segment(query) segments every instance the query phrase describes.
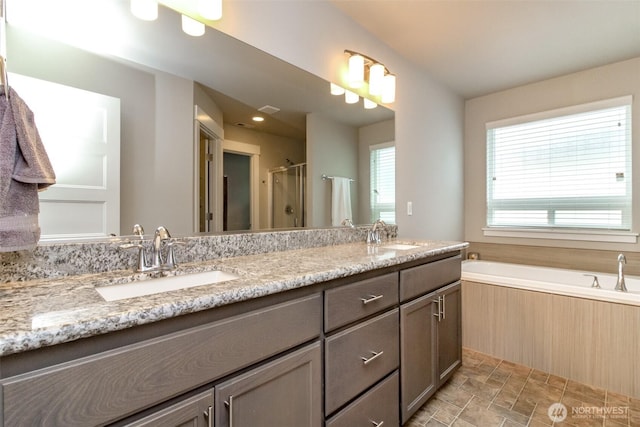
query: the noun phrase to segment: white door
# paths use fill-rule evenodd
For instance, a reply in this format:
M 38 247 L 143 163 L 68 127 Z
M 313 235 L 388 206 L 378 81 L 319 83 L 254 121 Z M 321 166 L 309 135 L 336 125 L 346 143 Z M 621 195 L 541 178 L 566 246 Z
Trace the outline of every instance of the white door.
M 38 129 L 56 174 L 56 184 L 39 193 L 40 201 L 40 213 L 39 220 L 42 231 L 42 239 L 56 239 L 101 237 L 120 233 L 120 99 L 16 74 L 9 73 L 9 83 L 33 111 Z

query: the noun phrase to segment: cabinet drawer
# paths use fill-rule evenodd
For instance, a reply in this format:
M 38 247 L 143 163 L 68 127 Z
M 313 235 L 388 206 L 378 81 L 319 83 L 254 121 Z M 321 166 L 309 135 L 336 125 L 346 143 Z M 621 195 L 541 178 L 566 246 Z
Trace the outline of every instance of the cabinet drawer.
M 327 421 L 326 427 L 369 427 L 376 425 L 394 426 L 398 424 L 399 420 L 399 408 L 398 404 L 399 388 L 399 380 L 397 372 L 386 379 Z
M 452 257 L 407 269 L 400 271 L 400 300 L 405 301 L 414 297 L 425 294 L 448 284 L 459 280 L 461 275 L 461 255 Z
M 4 425 L 53 425 L 78 426 L 99 425 L 129 415 L 251 364 L 316 337 L 321 333 L 321 295 L 315 295 L 257 310 L 216 322 L 47 368 L 2 380 L 2 405 L 4 409 Z
M 325 331 L 329 331 L 357 320 L 366 317 L 398 303 L 398 274 L 395 272 L 378 277 L 361 281 L 325 292 Z
M 398 333 L 399 329 L 398 308 L 345 330 L 325 340 L 325 411 L 328 415 L 397 368 L 399 364 Z

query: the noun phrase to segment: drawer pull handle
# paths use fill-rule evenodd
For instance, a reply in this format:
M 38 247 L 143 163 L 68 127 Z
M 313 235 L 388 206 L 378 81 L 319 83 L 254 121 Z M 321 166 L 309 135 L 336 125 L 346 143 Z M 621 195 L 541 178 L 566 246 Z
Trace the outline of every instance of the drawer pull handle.
M 363 304 L 365 305 L 369 303 L 380 299 L 384 297 L 383 296 L 382 294 L 380 295 L 369 295 L 369 297 L 367 298 L 360 298 Z
M 432 314 L 434 315 L 433 316 L 437 317 L 439 322 L 440 320 L 441 322 L 441 317 L 442 313 L 441 308 L 441 297 L 439 296 L 438 295 L 437 299 L 432 300 L 433 303 L 437 304 L 437 312 Z
M 361 361 L 362 360 L 364 365 L 366 365 L 368 364 L 383 354 L 384 352 L 382 351 L 378 352 L 372 351 L 370 352 L 374 355 L 368 358 L 365 357 L 361 357 Z
M 204 411 L 204 415 L 207 420 L 207 427 L 213 427 L 213 412 L 212 414 L 213 409 L 210 405 L 207 409 L 207 411 Z
M 230 395 L 227 402 L 226 400 L 224 403 L 227 406 L 229 414 L 229 421 L 228 425 L 229 427 L 233 427 L 233 395 Z
M 380 427 L 384 425 L 384 421 L 377 422 L 372 420 L 369 421 L 373 424 L 374 427 Z

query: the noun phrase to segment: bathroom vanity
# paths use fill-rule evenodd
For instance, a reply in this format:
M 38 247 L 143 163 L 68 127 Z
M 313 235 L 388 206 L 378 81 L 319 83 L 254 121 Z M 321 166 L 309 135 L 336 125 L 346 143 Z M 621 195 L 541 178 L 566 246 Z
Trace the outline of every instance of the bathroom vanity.
M 99 425 L 154 426 L 160 425 L 235 426 L 319 426 L 398 425 L 405 422 L 461 364 L 460 313 L 460 252 L 466 245 L 460 242 L 422 242 L 401 250 L 356 243 L 220 259 L 210 264 L 197 263 L 197 268 L 216 268 L 236 273 L 239 279 L 219 284 L 112 302 L 103 301 L 94 288 L 101 275 L 25 283 L 19 292 L 41 299 L 29 302 L 31 329 L 11 323 L 0 335 L 0 379 L 3 426 L 36 425 L 92 426 Z

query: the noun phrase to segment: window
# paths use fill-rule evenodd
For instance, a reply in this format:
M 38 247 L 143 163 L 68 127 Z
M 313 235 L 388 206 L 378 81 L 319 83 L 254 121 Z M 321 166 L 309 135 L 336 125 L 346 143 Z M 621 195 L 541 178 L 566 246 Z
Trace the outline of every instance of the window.
M 631 96 L 588 104 L 487 124 L 487 227 L 492 228 L 510 228 L 584 230 L 631 230 Z
M 391 143 L 370 146 L 370 173 L 371 193 L 370 197 L 371 203 L 371 223 L 380 218 L 387 223 L 395 224 L 395 146 Z

